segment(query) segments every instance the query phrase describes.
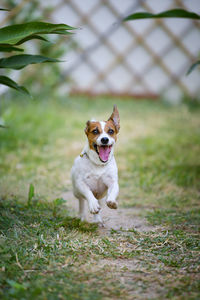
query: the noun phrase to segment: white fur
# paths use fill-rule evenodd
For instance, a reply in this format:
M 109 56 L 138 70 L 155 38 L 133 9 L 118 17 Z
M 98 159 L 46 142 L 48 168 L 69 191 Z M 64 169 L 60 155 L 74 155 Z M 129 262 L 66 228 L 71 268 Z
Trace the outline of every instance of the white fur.
M 105 163 L 101 162 L 98 155 L 94 150 L 90 149 L 89 145 L 88 140 L 84 149 L 81 156 L 79 156 L 75 159 L 74 164 L 71 171 L 71 175 L 73 187 L 73 192 L 75 196 L 79 199 L 79 211 L 81 220 L 85 220 L 85 200 L 87 200 L 90 212 L 94 215 L 94 222 L 102 222 L 100 214 L 100 209 L 99 200 L 106 196 L 106 200 L 107 204 L 111 207 L 113 206 L 117 207 L 116 199 L 118 195 L 119 190 L 118 183 L 118 172 L 116 162 L 114 156 L 114 148 L 115 140 L 104 131 L 105 126 L 106 122 L 100 122 L 103 131 L 96 141 L 99 146 L 100 144 L 100 140 L 104 137 L 108 137 L 109 141 L 108 145 L 113 145 L 109 157 L 108 161 Z
M 107 137 L 109 140 L 108 144 L 106 145 L 114 145 L 115 143 L 115 142 L 114 138 L 113 138 L 107 134 L 104 130 L 106 123 L 107 122 L 101 121 L 100 124 L 101 124 L 102 132 L 99 136 L 97 140 L 97 145 L 101 145 L 101 140 L 103 137 Z

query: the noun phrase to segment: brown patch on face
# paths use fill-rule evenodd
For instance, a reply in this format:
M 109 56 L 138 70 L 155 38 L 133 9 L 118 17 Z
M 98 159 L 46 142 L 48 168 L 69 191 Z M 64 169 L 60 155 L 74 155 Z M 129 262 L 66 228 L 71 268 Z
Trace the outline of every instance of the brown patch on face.
M 108 120 L 106 123 L 104 130 L 110 137 L 114 138 L 115 142 L 117 139 L 117 133 L 118 133 L 116 128 L 112 120 Z
M 96 144 L 96 141 L 99 136 L 102 132 L 102 130 L 101 126 L 99 122 L 96 122 L 88 121 L 86 124 L 85 132 L 87 136 L 89 144 L 90 149 L 95 150 L 94 148 L 94 144 Z

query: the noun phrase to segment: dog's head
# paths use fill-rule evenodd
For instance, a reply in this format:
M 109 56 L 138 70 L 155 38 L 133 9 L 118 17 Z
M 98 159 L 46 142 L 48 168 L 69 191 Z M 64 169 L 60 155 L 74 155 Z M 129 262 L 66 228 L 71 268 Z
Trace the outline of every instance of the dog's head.
M 89 148 L 91 155 L 93 159 L 98 164 L 104 164 L 108 162 L 111 158 L 113 154 L 114 149 L 114 145 L 117 139 L 117 135 L 119 131 L 120 127 L 120 122 L 119 113 L 116 105 L 114 105 L 113 112 L 109 119 L 106 121 L 88 121 L 86 124 L 85 132 L 87 136 L 88 140 Z

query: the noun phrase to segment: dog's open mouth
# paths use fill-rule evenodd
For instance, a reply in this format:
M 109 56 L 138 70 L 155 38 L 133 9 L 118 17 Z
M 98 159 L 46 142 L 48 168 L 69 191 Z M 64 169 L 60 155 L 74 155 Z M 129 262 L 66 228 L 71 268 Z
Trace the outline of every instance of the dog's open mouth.
M 96 144 L 94 144 L 95 151 L 96 151 L 98 155 L 100 160 L 105 163 L 106 162 L 108 161 L 110 152 L 111 152 L 112 146 L 113 145 L 107 146 L 109 145 L 103 145 L 99 146 Z

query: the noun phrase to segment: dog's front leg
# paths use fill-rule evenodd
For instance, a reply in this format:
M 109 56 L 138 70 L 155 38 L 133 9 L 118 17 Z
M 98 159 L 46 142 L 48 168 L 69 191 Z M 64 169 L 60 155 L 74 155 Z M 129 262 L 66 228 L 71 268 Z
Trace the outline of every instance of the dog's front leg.
M 88 205 L 89 207 L 90 213 L 94 214 L 98 214 L 98 213 L 100 210 L 101 209 L 97 199 L 96 199 L 88 186 L 83 182 L 81 182 L 78 187 L 79 191 L 83 197 L 84 198 L 88 201 Z
M 108 188 L 108 191 L 106 201 L 107 206 L 112 209 L 117 209 L 118 206 L 116 201 L 119 191 L 119 187 L 117 182 L 112 183 Z

